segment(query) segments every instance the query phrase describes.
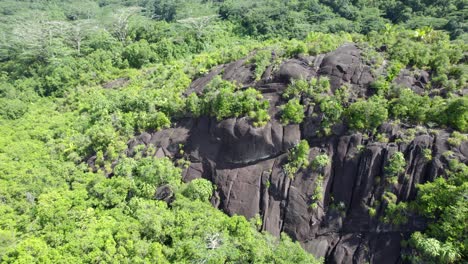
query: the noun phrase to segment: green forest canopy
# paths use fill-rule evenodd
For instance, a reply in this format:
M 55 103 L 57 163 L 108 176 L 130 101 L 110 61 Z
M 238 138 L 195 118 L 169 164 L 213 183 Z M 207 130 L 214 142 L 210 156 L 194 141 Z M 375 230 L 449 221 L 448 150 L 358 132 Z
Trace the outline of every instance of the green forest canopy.
M 283 0 L 237 1 L 174 0 L 24 1 L 0 1 L 0 261 L 7 263 L 93 263 L 97 262 L 166 263 L 180 262 L 311 263 L 317 261 L 285 235 L 279 240 L 257 230 L 259 223 L 239 216 L 229 217 L 212 207 L 208 201 L 213 187 L 210 182 L 202 180 L 187 184 L 181 182 L 181 170 L 169 160 L 140 157 L 128 158 L 123 155 L 127 140 L 139 131 L 163 129 L 182 116 L 212 115 L 220 119 L 232 116 L 250 116 L 259 127 L 269 120 L 265 104 L 255 91 L 236 92 L 232 83 L 215 83 L 201 96 L 184 97 L 183 93 L 193 79 L 205 73 L 214 66 L 241 58 L 254 50 L 274 49 L 287 58 L 302 53 L 317 54 L 332 51 L 345 42 L 353 41 L 368 49 L 369 61 L 390 60 L 388 75 L 373 84 L 376 94 L 368 100 L 357 101 L 344 111 L 345 102 L 340 94 L 325 98 L 310 91 L 318 91 L 316 82 L 293 87 L 291 93 L 307 93 L 319 104 L 331 123 L 345 118 L 353 130 L 371 131 L 388 119 L 398 119 L 415 124 L 426 124 L 468 132 L 468 98 L 456 96 L 466 85 L 467 76 L 466 55 L 466 0 L 435 1 L 305 0 L 287 1 Z M 442 178 L 421 186 L 417 211 L 434 221 L 425 234 L 415 233 L 409 243 L 423 260 L 449 263 L 467 257 L 466 218 L 467 166 L 453 161 L 448 181 Z M 392 86 L 391 82 L 403 67 L 423 68 L 431 72 L 433 88 L 444 88 L 448 93 L 441 96 L 423 96 Z M 165 202 L 151 200 L 155 187 L 169 185 L 176 193 L 175 201 L 169 208 Z M 96 172 L 89 171 L 86 160 L 96 153 L 102 168 Z M 260 76 L 270 59 L 267 52 L 255 60 Z M 303 114 L 285 111 L 285 122 L 302 122 Z M 101 89 L 102 85 L 118 79 L 126 85 L 119 89 Z M 113 178 L 105 178 L 111 169 L 111 161 L 121 157 Z M 302 108 L 295 98 L 287 108 Z M 384 45 L 388 51 L 383 54 L 373 52 Z M 223 98 L 212 92 L 217 89 L 223 90 Z

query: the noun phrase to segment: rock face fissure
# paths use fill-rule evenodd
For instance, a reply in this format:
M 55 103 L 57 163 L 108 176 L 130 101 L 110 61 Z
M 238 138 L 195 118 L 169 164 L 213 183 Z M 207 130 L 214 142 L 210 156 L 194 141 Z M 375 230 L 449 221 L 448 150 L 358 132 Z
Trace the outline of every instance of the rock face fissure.
M 276 71 L 267 71 L 259 82 L 255 83 L 251 67 L 243 60 L 216 67 L 212 72 L 192 83 L 189 92 L 201 92 L 206 84 L 219 73 L 223 78 L 240 84 L 257 88 L 270 103 L 270 115 L 272 119 L 263 127 L 253 127 L 247 118 L 232 118 L 218 122 L 215 118 L 206 117 L 181 119 L 171 128 L 153 133 L 143 133 L 128 142 L 128 155 L 132 156 L 136 145 L 156 146 L 156 157 L 184 158 L 190 160 L 190 166 L 184 170 L 183 181 L 204 177 L 217 186 L 212 204 L 230 215 L 238 214 L 250 218 L 260 216 L 263 221 L 261 228 L 278 237 L 282 231 L 301 243 L 306 250 L 318 257 L 324 257 L 327 263 L 400 263 L 400 242 L 413 232 L 425 228 L 425 220 L 414 216 L 409 216 L 407 223 L 402 225 L 386 224 L 379 220 L 385 213 L 382 197 L 385 191 L 391 190 L 400 202 L 416 198 L 416 184 L 432 180 L 443 173 L 448 164 L 442 154 L 449 150 L 463 162 L 467 162 L 468 147 L 466 143 L 455 149 L 447 144 L 448 132 L 441 130 L 431 134 L 424 129 L 417 129 L 409 139 L 405 134 L 410 130 L 394 124 L 384 124 L 377 131 L 389 139 L 388 143 L 376 142 L 366 135 L 347 132 L 342 124 L 332 128 L 332 135 L 322 138 L 316 131 L 320 129 L 320 124 L 310 109 L 302 125 L 283 125 L 277 120 L 278 106 L 285 102 L 280 95 L 292 78 L 307 78 L 325 75 L 329 77 L 332 91 L 346 83 L 351 87 L 350 92 L 356 98 L 370 96 L 368 86 L 374 79 L 370 66 L 362 62 L 359 49 L 354 44 L 347 44 L 330 53 L 313 57 L 302 56 L 284 61 Z M 327 154 L 331 162 L 320 170 L 309 168 L 300 170 L 291 178 L 282 169 L 287 160 L 288 151 L 302 139 L 306 139 L 310 146 L 309 161 L 321 154 Z M 383 171 L 391 155 L 397 151 L 403 152 L 407 163 L 406 174 L 401 175 L 397 182 L 389 184 Z M 322 187 L 320 198 L 317 202 L 312 198 L 319 183 Z M 432 160 L 426 160 L 423 149 L 432 149 Z M 427 82 L 427 77 L 422 76 L 418 87 Z M 397 80 L 403 82 L 409 82 L 405 75 Z M 369 212 L 370 207 L 377 211 L 372 217 Z M 182 157 L 180 146 L 184 151 Z

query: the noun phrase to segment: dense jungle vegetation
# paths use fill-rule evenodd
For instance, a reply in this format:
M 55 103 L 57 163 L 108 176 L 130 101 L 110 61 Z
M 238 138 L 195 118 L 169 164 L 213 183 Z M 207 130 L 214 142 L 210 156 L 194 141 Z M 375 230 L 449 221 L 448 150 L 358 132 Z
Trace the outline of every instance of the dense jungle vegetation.
M 184 94 L 192 80 L 208 72 L 212 67 L 242 58 L 253 51 L 258 51 L 252 59 L 258 79 L 271 62 L 272 50 L 282 59 L 302 54 L 314 55 L 331 51 L 347 42 L 356 42 L 366 53 L 367 59 L 375 65 L 386 63 L 387 75 L 373 84 L 376 93 L 366 100 L 359 100 L 349 105 L 342 99 L 346 90 L 324 97 L 320 91 L 329 89 L 325 80 L 294 81 L 283 96 L 289 100 L 281 109 L 281 122 L 286 123 L 301 123 L 304 118 L 303 107 L 297 98 L 297 94 L 306 94 L 325 112 L 324 134 L 334 122 L 345 119 L 349 128 L 371 134 L 386 120 L 398 120 L 412 124 L 453 130 L 454 145 L 464 140 L 468 131 L 468 99 L 461 91 L 467 88 L 467 2 L 463 0 L 430 1 L 426 0 L 293 0 L 226 0 L 98 0 L 94 1 L 48 0 L 1 0 L 0 5 L 0 262 L 6 263 L 320 263 L 286 235 L 278 239 L 266 233 L 258 232 L 259 219 L 248 220 L 241 216 L 230 217 L 210 205 L 214 185 L 203 179 L 182 183 L 182 164 L 163 159 L 124 155 L 127 141 L 140 131 L 153 131 L 169 127 L 181 117 L 213 116 L 220 120 L 230 117 L 245 116 L 261 127 L 269 121 L 268 104 L 255 89 L 239 90 L 235 84 L 216 78 L 200 96 Z M 468 257 L 468 192 L 468 165 L 452 160 L 447 179 L 442 177 L 420 186 L 415 204 L 404 205 L 431 220 L 426 231 L 413 233 L 407 244 L 415 253 L 407 258 L 417 263 L 460 263 Z M 431 88 L 423 95 L 392 85 L 392 81 L 403 68 L 425 69 L 432 75 Z M 167 183 L 176 193 L 175 201 L 168 206 L 166 202 L 152 199 L 156 188 Z M 94 155 L 101 169 L 94 171 L 87 165 L 87 159 Z M 398 161 L 388 169 L 389 174 L 399 174 Z M 305 164 L 301 161 L 292 163 L 288 169 L 294 171 Z M 404 208 L 389 208 L 390 213 L 398 214 Z M 106 177 L 117 159 L 113 177 Z M 304 156 L 300 147 L 292 156 Z

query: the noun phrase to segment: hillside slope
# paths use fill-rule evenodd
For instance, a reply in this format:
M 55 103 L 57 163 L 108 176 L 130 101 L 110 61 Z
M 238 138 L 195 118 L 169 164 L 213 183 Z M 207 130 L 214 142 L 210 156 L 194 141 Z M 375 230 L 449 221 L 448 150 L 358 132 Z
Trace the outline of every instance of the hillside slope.
M 318 78 L 329 79 L 330 89 L 324 92 L 329 97 L 345 85 L 348 89 L 347 103 L 372 96 L 375 92 L 370 86 L 384 70 L 370 71 L 373 65 L 364 63 L 361 50 L 354 44 L 346 44 L 331 52 L 315 56 L 300 56 L 282 61 L 279 65 L 269 65 L 260 79 L 255 81 L 255 66 L 247 58 L 217 67 L 211 72 L 193 81 L 187 93 L 202 94 L 205 87 L 218 75 L 240 87 L 254 87 L 270 105 L 268 112 L 272 118 L 264 126 L 256 127 L 248 117 L 229 118 L 220 121 L 213 117 L 204 116 L 181 119 L 170 128 L 155 132 L 143 133 L 129 141 L 127 153 L 130 157 L 147 153 L 148 147 L 157 149 L 149 155 L 187 161 L 182 178 L 187 182 L 197 178 L 209 179 L 217 188 L 211 203 L 230 215 L 242 215 L 248 218 L 253 218 L 259 215 L 262 220 L 261 229 L 278 236 L 284 232 L 300 242 L 306 250 L 318 257 L 325 257 L 326 263 L 401 263 L 401 254 L 410 252 L 401 246 L 402 241 L 408 239 L 413 232 L 424 230 L 427 226 L 427 220 L 417 214 L 404 211 L 391 213 L 388 208 L 416 199 L 416 186 L 445 175 L 449 168 L 449 159 L 455 159 L 466 164 L 468 160 L 468 142 L 464 141 L 458 147 L 448 143 L 452 131 L 394 122 L 383 123 L 374 133 L 362 133 L 352 130 L 341 120 L 332 125 L 329 133 L 325 135 L 321 129 L 326 117 L 318 104 L 305 94 L 300 95 L 300 100 L 305 106 L 305 120 L 300 124 L 283 124 L 280 119 L 280 106 L 288 101 L 283 96 L 291 80 Z M 308 142 L 307 159 L 311 165 L 299 169 L 291 174 L 285 168 L 290 156 L 302 139 Z M 430 81 L 421 70 L 418 76 L 411 76 L 404 70 L 394 79 L 396 84 L 407 86 L 417 93 Z M 388 169 L 397 154 L 402 153 L 404 158 L 403 171 L 393 174 Z M 155 195 L 170 202 L 170 195 L 160 188 Z M 326 156 L 326 163 L 320 164 L 315 161 Z M 88 161 L 93 167 L 95 157 Z

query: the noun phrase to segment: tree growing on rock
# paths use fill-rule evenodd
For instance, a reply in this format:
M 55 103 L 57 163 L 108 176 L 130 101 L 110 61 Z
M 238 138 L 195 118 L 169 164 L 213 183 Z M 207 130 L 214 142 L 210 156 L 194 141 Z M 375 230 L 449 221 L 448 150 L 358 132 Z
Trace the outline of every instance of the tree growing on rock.
M 463 132 L 464 132 L 468 131 L 468 97 L 463 97 L 465 98 L 457 98 L 450 102 L 445 112 L 446 119 L 447 124 Z
M 208 201 L 211 197 L 213 193 L 213 186 L 211 182 L 205 179 L 195 179 L 188 183 L 188 184 L 182 192 L 182 194 L 188 198 L 195 200 L 197 199 L 203 201 Z
M 388 164 L 385 168 L 385 172 L 390 176 L 397 176 L 405 172 L 406 163 L 403 152 L 395 152 L 390 158 Z
M 297 99 L 290 99 L 285 105 L 281 106 L 282 113 L 281 114 L 281 122 L 284 124 L 288 124 L 293 123 L 298 124 L 302 122 L 305 116 L 304 113 L 304 106 L 300 104 L 299 100 Z
M 353 129 L 360 130 L 374 130 L 384 122 L 388 119 L 388 111 L 386 107 L 387 103 L 387 100 L 381 97 L 377 96 L 373 96 L 366 101 L 364 100 L 360 100 L 350 105 L 346 113 L 347 118 L 349 126 Z
M 327 154 L 321 154 L 316 156 L 312 163 L 312 167 L 317 170 L 320 170 L 324 168 L 329 164 L 330 164 L 330 159 Z
M 300 169 L 304 169 L 308 167 L 309 166 L 309 162 L 308 158 L 309 154 L 309 150 L 310 148 L 308 142 L 305 140 L 301 140 L 299 144 L 291 150 L 288 156 L 288 162 L 284 167 L 285 172 L 287 173 L 289 177 L 293 177 L 296 172 Z

